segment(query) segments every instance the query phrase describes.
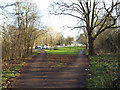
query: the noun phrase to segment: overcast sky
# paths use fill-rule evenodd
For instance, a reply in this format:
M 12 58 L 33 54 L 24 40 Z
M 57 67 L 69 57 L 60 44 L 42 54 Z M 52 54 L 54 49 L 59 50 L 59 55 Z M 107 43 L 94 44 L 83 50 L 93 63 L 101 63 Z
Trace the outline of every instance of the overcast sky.
M 46 25 L 52 27 L 56 30 L 62 32 L 62 33 L 65 37 L 70 36 L 74 36 L 75 38 L 75 31 L 73 30 L 67 29 L 63 30 L 62 27 L 65 26 L 75 26 L 76 24 L 76 19 L 72 17 L 68 16 L 60 16 L 50 15 L 48 11 L 48 9 L 50 5 L 53 1 L 58 1 L 56 0 L 33 0 L 34 3 L 36 3 L 40 10 L 42 15 L 42 20 L 45 26 Z

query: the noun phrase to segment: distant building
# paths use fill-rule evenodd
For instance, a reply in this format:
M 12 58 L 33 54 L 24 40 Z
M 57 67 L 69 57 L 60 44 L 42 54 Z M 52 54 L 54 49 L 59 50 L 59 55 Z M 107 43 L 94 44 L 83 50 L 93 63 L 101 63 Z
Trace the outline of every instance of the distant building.
M 74 40 L 73 44 L 70 45 L 73 46 L 82 46 L 84 45 L 79 42 L 75 41 Z

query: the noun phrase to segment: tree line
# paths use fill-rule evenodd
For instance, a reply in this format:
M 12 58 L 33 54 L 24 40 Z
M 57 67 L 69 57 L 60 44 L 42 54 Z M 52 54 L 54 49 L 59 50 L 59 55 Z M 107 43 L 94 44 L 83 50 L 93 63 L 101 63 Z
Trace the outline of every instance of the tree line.
M 55 31 L 55 29 L 51 27 L 46 27 L 46 29 L 44 30 L 40 30 L 41 33 L 45 33 L 41 35 L 36 39 L 36 40 L 34 44 L 34 46 L 41 45 L 39 46 L 45 45 L 53 47 L 60 46 L 60 45 L 63 46 L 63 44 L 66 45 L 71 45 L 73 42 L 74 38 L 70 36 L 69 36 L 65 38 L 62 34 L 62 33 Z
M 29 1 L 24 0 L 22 1 L 20 3 L 20 1 L 13 3 L 15 4 L 6 5 L 1 7 L 2 11 L 6 13 L 6 14 L 2 16 L 8 16 L 8 19 L 12 19 L 13 21 L 9 23 L 8 21 L 1 25 L 2 41 L 2 59 L 4 60 L 17 59 L 23 57 L 25 57 L 32 53 L 32 51 L 33 45 L 36 39 L 41 33 L 39 32 L 39 28 L 41 23 L 40 20 L 40 16 L 38 14 L 38 7 L 36 5 Z M 12 8 L 12 12 L 10 13 L 6 11 L 7 7 Z M 9 17 L 12 15 L 13 15 L 13 17 Z M 6 17 L 5 20 L 7 20 Z

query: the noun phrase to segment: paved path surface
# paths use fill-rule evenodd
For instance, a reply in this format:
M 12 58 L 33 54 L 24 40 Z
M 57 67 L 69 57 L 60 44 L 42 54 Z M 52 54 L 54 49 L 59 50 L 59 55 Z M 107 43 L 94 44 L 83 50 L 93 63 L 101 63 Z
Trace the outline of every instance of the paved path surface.
M 82 52 L 79 53 L 77 59 L 76 57 L 75 63 L 74 61 L 71 65 L 67 65 L 69 66 L 63 69 L 59 69 L 51 68 L 48 67 L 46 62 L 45 61 L 46 59 L 45 54 L 46 56 L 45 52 L 43 52 L 32 59 L 34 59 L 34 62 L 30 63 L 27 69 L 24 70 L 19 78 L 15 83 L 14 82 L 13 88 L 85 88 L 87 84 L 86 81 L 87 76 L 88 72 L 89 71 L 85 70 L 89 68 L 89 61 L 87 57 L 88 56 L 83 55 Z

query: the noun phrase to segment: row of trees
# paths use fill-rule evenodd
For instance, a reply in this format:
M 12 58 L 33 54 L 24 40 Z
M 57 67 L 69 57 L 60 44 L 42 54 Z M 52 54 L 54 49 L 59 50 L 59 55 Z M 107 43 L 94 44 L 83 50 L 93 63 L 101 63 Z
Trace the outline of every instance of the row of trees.
M 41 45 L 54 46 L 66 44 L 64 45 L 71 45 L 73 43 L 73 39 L 75 38 L 68 36 L 66 39 L 60 32 L 56 32 L 52 27 L 48 27 L 48 28 L 45 29 L 47 30 L 41 30 L 40 32 L 45 34 L 40 35 L 36 40 L 34 46 Z
M 39 22 L 40 18 L 38 14 L 39 10 L 38 12 L 38 7 L 36 5 L 29 1 L 23 0 L 23 1 L 19 2 L 21 1 L 16 2 L 13 4 L 2 6 L 1 8 L 6 14 L 7 17 L 8 15 L 8 18 L 13 20 L 15 22 L 7 23 L 9 22 L 5 22 L 2 26 L 1 30 L 2 34 L 2 56 L 3 60 L 17 59 L 19 58 L 28 56 L 31 52 L 32 54 L 32 48 L 35 41 L 37 37 L 41 34 L 38 29 L 37 27 L 41 24 Z M 10 10 L 13 10 L 12 13 L 9 13 L 9 15 L 5 9 L 7 9 L 7 7 L 13 8 Z M 10 18 L 9 17 L 12 14 L 14 17 Z

